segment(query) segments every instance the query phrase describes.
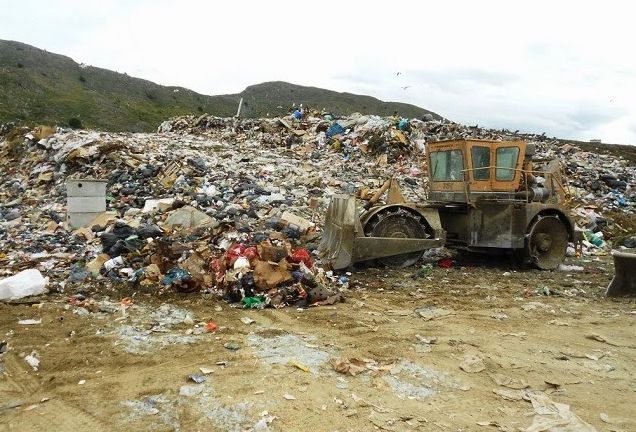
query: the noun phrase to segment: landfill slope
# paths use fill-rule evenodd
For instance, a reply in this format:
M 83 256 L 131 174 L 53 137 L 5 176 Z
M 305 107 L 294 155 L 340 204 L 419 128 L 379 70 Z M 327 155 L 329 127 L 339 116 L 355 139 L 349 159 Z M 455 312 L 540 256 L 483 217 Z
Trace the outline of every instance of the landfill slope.
M 245 294 L 240 282 L 230 283 L 239 275 L 254 273 L 263 277 L 275 270 L 261 262 L 285 259 L 288 268 L 280 268 L 277 285 L 284 286 L 302 260 L 313 273 L 321 273 L 320 266 L 312 267 L 331 195 L 355 193 L 366 200 L 391 176 L 398 180 L 408 200 L 425 200 L 427 179 L 424 149 L 428 142 L 456 138 L 523 139 L 536 146 L 535 159 L 559 159 L 566 173 L 570 212 L 584 238 L 583 255 L 606 255 L 612 247 L 619 247 L 635 235 L 636 171 L 630 160 L 598 152 L 583 151 L 575 145 L 536 135 L 514 134 L 508 131 L 468 127 L 444 120 L 403 119 L 355 114 L 338 118 L 307 110 L 300 118 L 244 119 L 214 117 L 209 115 L 176 117 L 161 123 L 157 133 L 121 133 L 41 127 L 35 129 L 3 127 L 0 201 L 0 241 L 6 261 L 19 263 L 15 270 L 28 269 L 30 259 L 41 264 L 54 284 L 70 278 L 75 283 L 88 277 L 82 266 L 87 265 L 108 283 L 127 279 L 151 288 L 159 280 L 185 282 L 177 275 L 197 279 L 189 283 L 191 291 L 215 287 L 227 295 L 235 288 Z M 66 224 L 68 179 L 90 177 L 105 180 L 107 217 L 81 230 L 70 227 Z M 123 264 L 114 270 L 100 268 L 106 254 L 111 260 L 123 255 Z M 318 284 L 336 289 L 347 282 L 332 274 Z M 260 280 L 259 292 L 273 288 L 273 280 Z M 235 261 L 242 255 L 249 257 L 244 269 L 245 260 Z M 238 279 L 251 287 L 250 279 Z M 304 280 L 307 289 L 314 283 Z M 265 251 L 268 260 L 258 256 Z M 285 249 L 274 253 L 272 247 Z

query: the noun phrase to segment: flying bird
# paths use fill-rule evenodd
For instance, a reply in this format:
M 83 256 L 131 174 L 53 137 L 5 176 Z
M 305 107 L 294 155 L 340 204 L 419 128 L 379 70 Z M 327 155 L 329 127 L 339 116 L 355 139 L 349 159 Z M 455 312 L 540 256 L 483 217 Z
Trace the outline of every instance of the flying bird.
M 398 72 L 397 71 L 396 76 L 398 76 L 402 73 L 400 72 Z
M 412 86 L 405 86 L 401 87 L 403 90 L 405 90 L 411 87 Z

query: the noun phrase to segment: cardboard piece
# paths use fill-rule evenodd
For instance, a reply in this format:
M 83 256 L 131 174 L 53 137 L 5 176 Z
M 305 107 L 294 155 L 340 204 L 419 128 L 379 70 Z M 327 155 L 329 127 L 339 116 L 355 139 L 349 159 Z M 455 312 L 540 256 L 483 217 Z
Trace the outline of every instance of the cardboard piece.
M 284 258 L 280 262 L 256 261 L 254 264 L 254 270 L 253 272 L 255 284 L 258 290 L 265 291 L 276 287 L 284 283 L 292 281 L 293 277 L 291 273 L 288 269 L 289 265 Z

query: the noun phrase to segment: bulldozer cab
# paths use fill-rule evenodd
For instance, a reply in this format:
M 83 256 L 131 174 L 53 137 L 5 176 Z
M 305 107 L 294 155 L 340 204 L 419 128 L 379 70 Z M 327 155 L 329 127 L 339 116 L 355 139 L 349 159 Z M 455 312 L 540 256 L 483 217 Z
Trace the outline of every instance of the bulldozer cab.
M 483 196 L 491 195 L 492 198 L 505 197 L 518 191 L 523 177 L 523 166 L 527 144 L 523 141 L 452 140 L 432 143 L 427 146 L 427 154 L 429 177 L 429 197 L 435 201 L 460 202 L 470 202 L 475 194 Z

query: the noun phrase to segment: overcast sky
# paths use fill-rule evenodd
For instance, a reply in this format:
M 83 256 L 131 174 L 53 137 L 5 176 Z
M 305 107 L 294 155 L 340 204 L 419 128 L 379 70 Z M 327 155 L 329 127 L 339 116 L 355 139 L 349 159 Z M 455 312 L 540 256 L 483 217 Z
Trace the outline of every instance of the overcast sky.
M 251 84 L 275 80 L 370 95 L 386 100 L 413 103 L 461 123 L 532 132 L 545 132 L 550 136 L 587 140 L 600 137 L 604 142 L 636 144 L 636 29 L 634 7 L 628 1 L 408 1 L 400 2 L 378 1 L 188 1 L 149 0 L 109 1 L 0 0 L 0 39 L 18 40 L 90 64 L 165 84 L 183 86 L 205 94 L 237 93 Z

